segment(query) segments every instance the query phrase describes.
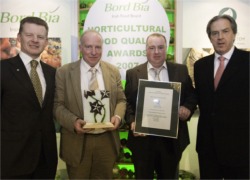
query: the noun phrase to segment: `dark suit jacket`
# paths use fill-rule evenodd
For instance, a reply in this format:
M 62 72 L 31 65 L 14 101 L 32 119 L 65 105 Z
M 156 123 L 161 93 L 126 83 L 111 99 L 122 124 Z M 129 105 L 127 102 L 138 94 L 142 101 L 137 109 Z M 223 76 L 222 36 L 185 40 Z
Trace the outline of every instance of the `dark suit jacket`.
M 180 106 L 184 106 L 193 112 L 195 109 L 197 103 L 194 94 L 194 89 L 190 78 L 188 74 L 187 68 L 185 65 L 170 63 L 167 62 L 167 66 L 169 78 L 169 81 L 177 82 L 181 82 L 182 86 L 181 89 L 181 93 Z M 148 79 L 147 62 L 132 69 L 127 70 L 126 79 L 126 83 L 125 94 L 127 99 L 127 103 L 126 120 L 129 124 L 135 120 L 136 102 L 138 89 L 138 85 L 139 79 Z M 178 161 L 181 157 L 182 152 L 190 142 L 189 137 L 187 123 L 182 121 L 179 121 L 178 139 L 172 139 L 176 155 Z M 140 148 L 140 144 L 136 140 L 130 131 L 128 142 L 128 145 L 131 149 L 136 148 Z
M 249 164 L 249 59 L 250 57 L 249 52 L 238 50 L 236 47 L 231 58 L 224 71 L 216 91 L 215 92 L 213 83 L 214 79 L 214 53 L 197 61 L 194 66 L 194 76 L 197 95 L 198 95 L 200 114 L 198 126 L 197 143 L 197 153 L 205 153 L 214 149 L 221 164 L 233 166 L 244 165 Z
M 0 61 L 1 69 L 1 176 L 15 176 L 29 174 L 34 170 L 39 160 L 41 149 L 43 148 L 48 164 L 52 171 L 56 172 L 57 162 L 57 152 L 55 128 L 53 120 L 53 109 L 54 89 L 55 69 L 42 62 L 41 63 L 46 82 L 46 92 L 42 108 L 40 106 L 33 87 L 31 80 L 19 55 L 7 60 Z

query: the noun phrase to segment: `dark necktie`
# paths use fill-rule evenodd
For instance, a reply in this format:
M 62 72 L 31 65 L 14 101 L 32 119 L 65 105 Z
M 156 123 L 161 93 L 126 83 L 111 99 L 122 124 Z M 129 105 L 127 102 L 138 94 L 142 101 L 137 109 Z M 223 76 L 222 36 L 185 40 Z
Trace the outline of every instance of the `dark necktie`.
M 96 73 L 97 69 L 95 68 L 91 68 L 89 71 L 91 72 L 91 76 L 89 84 L 89 90 L 94 90 L 98 89 L 98 82 L 96 77 Z
M 36 70 L 36 68 L 38 64 L 39 63 L 35 60 L 33 60 L 30 62 L 31 66 L 30 76 L 35 92 L 37 97 L 40 104 L 40 106 L 42 106 L 43 98 L 42 92 L 42 88 L 40 80 L 38 74 Z
M 220 62 L 219 66 L 215 75 L 214 81 L 214 85 L 215 91 L 218 85 L 222 75 L 225 68 L 224 64 L 225 58 L 222 56 L 221 56 L 218 58 Z

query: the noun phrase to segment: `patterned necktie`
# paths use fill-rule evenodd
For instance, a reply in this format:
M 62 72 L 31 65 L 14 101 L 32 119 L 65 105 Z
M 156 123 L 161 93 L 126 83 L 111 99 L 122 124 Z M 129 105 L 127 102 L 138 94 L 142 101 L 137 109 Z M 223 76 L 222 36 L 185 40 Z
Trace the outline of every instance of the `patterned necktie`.
M 42 92 L 42 88 L 40 80 L 38 74 L 36 70 L 36 68 L 38 64 L 39 63 L 35 60 L 33 60 L 30 62 L 31 66 L 30 76 L 35 92 L 37 97 L 40 104 L 40 106 L 42 106 L 43 98 Z
M 218 85 L 224 70 L 225 69 L 224 64 L 225 58 L 222 56 L 221 56 L 218 58 L 220 62 L 219 66 L 215 75 L 214 81 L 214 85 L 215 91 Z
M 95 68 L 91 68 L 89 71 L 91 72 L 91 76 L 89 84 L 89 90 L 94 90 L 98 89 L 98 82 L 96 77 L 96 73 L 97 69 Z
M 154 80 L 160 81 L 160 76 L 159 76 L 162 69 L 163 69 L 163 65 L 162 67 L 158 68 L 160 69 L 152 68 L 155 74 Z

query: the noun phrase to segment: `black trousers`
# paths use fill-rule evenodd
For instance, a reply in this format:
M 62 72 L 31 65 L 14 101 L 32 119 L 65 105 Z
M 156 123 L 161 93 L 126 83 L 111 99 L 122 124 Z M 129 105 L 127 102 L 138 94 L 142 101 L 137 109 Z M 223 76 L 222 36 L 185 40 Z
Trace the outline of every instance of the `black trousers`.
M 56 172 L 50 168 L 49 167 L 47 163 L 46 159 L 44 155 L 43 150 L 41 150 L 41 151 L 38 164 L 37 165 L 33 172 L 29 174 L 25 174 L 21 175 L 6 177 L 2 177 L 2 179 L 55 179 L 55 176 Z
M 153 178 L 162 179 L 177 179 L 176 175 L 178 168 L 179 161 L 178 161 L 174 151 L 172 140 L 167 138 L 161 137 L 151 136 L 147 136 L 145 137 L 137 137 L 139 141 L 140 145 L 135 148 L 131 148 L 132 154 L 132 159 L 134 164 L 135 170 L 135 178 L 138 179 L 155 179 Z M 156 177 L 153 176 L 156 175 Z
M 249 179 L 249 165 L 243 166 L 233 166 L 223 165 L 219 163 L 217 159 L 216 154 L 210 151 L 209 153 L 203 153 L 205 154 L 200 153 L 198 154 L 200 171 L 200 179 L 245 179 Z

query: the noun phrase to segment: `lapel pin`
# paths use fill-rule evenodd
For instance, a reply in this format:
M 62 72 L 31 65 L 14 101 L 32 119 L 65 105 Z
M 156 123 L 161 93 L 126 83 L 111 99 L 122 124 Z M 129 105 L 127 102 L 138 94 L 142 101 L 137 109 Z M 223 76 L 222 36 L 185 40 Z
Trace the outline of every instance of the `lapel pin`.
M 16 70 L 19 71 L 19 69 Z

